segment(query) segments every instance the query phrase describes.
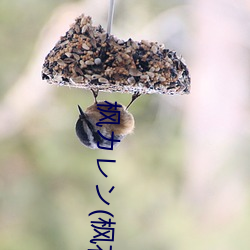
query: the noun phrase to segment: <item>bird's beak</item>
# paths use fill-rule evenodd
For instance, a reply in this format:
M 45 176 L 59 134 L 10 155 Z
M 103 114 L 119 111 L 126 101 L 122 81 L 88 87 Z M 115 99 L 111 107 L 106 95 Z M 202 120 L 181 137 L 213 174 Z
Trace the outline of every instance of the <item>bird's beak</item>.
M 78 104 L 78 108 L 80 115 L 81 118 L 86 118 L 85 114 L 79 105 Z

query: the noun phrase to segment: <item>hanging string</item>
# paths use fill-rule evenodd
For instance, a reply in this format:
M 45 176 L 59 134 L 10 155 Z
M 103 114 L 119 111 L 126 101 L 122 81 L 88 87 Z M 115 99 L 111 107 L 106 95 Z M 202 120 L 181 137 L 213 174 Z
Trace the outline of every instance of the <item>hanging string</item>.
M 113 19 L 114 14 L 115 0 L 110 0 L 110 4 L 108 16 L 108 20 L 107 33 L 110 35 L 111 34 Z

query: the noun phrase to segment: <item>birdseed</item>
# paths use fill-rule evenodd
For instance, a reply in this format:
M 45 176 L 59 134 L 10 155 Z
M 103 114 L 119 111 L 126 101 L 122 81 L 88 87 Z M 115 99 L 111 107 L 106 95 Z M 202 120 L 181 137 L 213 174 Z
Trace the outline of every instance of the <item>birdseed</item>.
M 131 93 L 150 94 L 154 93 L 165 94 L 188 94 L 190 90 L 190 81 L 189 72 L 182 58 L 176 55 L 176 52 L 164 48 L 164 45 L 160 45 L 156 42 L 151 42 L 143 40 L 138 42 L 132 40 L 124 41 L 106 33 L 106 31 L 100 26 L 97 27 L 92 25 L 91 16 L 80 15 L 65 36 L 61 37 L 59 41 L 46 57 L 43 65 L 42 74 L 42 78 L 52 84 L 89 89 L 99 89 L 100 91 L 111 92 Z

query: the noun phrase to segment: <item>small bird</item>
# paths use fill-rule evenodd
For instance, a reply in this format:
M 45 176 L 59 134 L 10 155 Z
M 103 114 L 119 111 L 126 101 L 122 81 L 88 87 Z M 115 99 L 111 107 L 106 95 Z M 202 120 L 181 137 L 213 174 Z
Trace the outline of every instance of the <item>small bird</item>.
M 85 113 L 78 104 L 79 113 L 79 117 L 76 123 L 75 131 L 78 137 L 82 144 L 89 148 L 94 149 L 98 149 L 98 142 L 100 147 L 111 148 L 111 142 L 115 147 L 120 143 L 116 141 L 110 141 L 103 138 L 104 137 L 110 139 L 112 136 L 112 131 L 114 134 L 113 140 L 120 140 L 120 141 L 133 132 L 135 122 L 132 114 L 128 112 L 127 108 L 120 104 L 113 104 L 111 107 L 107 105 L 107 103 L 103 101 L 96 101 L 97 93 L 92 90 L 95 99 L 95 103 L 86 109 Z M 101 124 L 102 126 L 97 125 L 103 117 L 103 116 L 98 108 L 110 112 L 115 111 L 119 111 L 120 117 L 120 124 Z M 118 113 L 114 114 L 116 114 L 111 117 L 117 121 L 118 119 Z M 106 105 L 104 106 L 97 106 L 99 105 Z M 121 107 L 115 107 L 119 105 Z M 99 129 L 100 135 L 98 132 Z

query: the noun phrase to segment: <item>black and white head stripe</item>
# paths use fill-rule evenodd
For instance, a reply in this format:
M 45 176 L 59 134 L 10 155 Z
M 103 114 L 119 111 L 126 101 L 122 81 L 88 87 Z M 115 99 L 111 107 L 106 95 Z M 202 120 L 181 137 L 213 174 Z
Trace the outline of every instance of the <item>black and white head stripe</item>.
M 98 147 L 98 143 L 99 141 L 99 146 L 104 147 L 110 147 L 111 145 L 111 141 L 105 140 L 101 137 L 97 131 L 98 130 L 95 125 L 91 123 L 86 115 L 82 110 L 80 106 L 78 104 L 78 108 L 80 113 L 79 118 L 77 121 L 75 129 L 76 129 L 76 133 L 80 141 L 86 146 L 92 149 L 97 149 Z M 121 135 L 118 136 L 116 134 L 114 137 L 115 140 L 121 140 L 125 137 Z M 114 146 L 120 142 L 113 142 Z M 104 136 L 110 137 L 112 135 L 107 136 L 107 135 Z

